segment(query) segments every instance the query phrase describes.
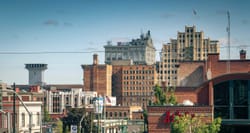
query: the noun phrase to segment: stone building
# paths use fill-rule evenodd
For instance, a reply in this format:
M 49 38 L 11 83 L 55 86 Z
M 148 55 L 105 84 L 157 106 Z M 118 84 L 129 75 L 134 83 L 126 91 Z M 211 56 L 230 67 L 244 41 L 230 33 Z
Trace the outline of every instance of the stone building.
M 212 53 L 219 53 L 219 44 L 217 40 L 212 40 L 209 38 L 205 38 L 204 32 L 203 31 L 197 32 L 195 26 L 191 27 L 185 27 L 185 32 L 178 32 L 177 37 L 177 39 L 171 39 L 169 44 L 163 44 L 163 46 L 160 54 L 159 73 L 159 78 L 158 76 L 159 83 L 162 82 L 166 82 L 166 85 L 173 86 L 178 86 L 177 80 L 178 80 L 177 72 L 180 60 L 181 61 L 202 61 L 207 60 L 207 54 Z
M 110 64 L 113 62 L 111 61 L 124 60 L 130 60 L 135 64 L 139 64 L 150 65 L 155 64 L 155 52 L 156 50 L 153 44 L 152 37 L 151 39 L 150 31 L 148 31 L 147 34 L 141 34 L 140 38 L 136 39 L 132 39 L 132 41 L 128 42 L 118 42 L 117 45 L 112 45 L 112 43 L 110 41 L 104 46 L 105 50 L 105 62 L 106 64 Z

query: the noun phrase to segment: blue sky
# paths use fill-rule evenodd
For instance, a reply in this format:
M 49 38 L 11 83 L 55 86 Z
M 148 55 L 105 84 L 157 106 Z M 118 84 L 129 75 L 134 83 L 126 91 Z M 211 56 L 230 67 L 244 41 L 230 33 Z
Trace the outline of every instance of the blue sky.
M 110 40 L 114 42 L 119 41 L 129 41 L 130 39 L 139 37 L 140 33 L 150 30 L 158 55 L 163 43 L 169 42 L 170 38 L 176 38 L 177 32 L 182 32 L 186 26 L 196 25 L 197 31 L 204 31 L 205 36 L 215 40 L 220 40 L 221 48 L 220 58 L 226 59 L 227 55 L 226 51 L 227 37 L 226 27 L 228 22 L 226 12 L 229 11 L 231 16 L 231 58 L 235 59 L 239 59 L 239 50 L 242 48 L 247 50 L 247 58 L 249 58 L 250 44 L 250 7 L 249 9 L 250 2 L 247 0 L 236 1 L 238 0 L 139 0 L 79 0 L 64 0 L 0 0 L 0 58 L 1 62 L 0 69 L 0 80 L 9 84 L 16 82 L 16 84 L 28 84 L 28 71 L 24 69 L 24 64 L 31 63 L 44 63 L 48 64 L 48 70 L 45 71 L 45 81 L 49 84 L 82 84 L 82 73 L 81 64 L 92 64 L 92 54 L 98 52 L 100 63 L 104 63 L 104 50 L 103 46 Z M 20 54 L 3 54 L 7 52 L 21 53 L 20 52 L 45 52 L 87 52 L 81 53 Z M 195 16 L 193 11 L 198 12 Z

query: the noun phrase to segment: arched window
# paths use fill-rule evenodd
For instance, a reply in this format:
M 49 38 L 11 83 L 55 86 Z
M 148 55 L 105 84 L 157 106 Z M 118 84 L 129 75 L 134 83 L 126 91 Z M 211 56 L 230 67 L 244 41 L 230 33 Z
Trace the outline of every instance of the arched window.
M 216 117 L 220 117 L 223 119 L 248 119 L 249 113 L 248 105 L 250 102 L 249 96 L 250 90 L 250 85 L 248 80 L 229 80 L 231 81 L 222 82 L 218 84 L 214 85 L 214 116 Z

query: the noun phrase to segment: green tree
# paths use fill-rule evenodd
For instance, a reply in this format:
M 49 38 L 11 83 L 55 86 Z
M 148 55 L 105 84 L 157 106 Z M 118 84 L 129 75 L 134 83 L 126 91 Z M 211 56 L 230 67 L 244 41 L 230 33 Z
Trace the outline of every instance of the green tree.
M 51 119 L 46 107 L 44 107 L 44 111 L 43 120 L 45 122 L 50 122 L 51 120 Z
M 56 126 L 55 131 L 57 133 L 62 133 L 63 131 L 63 124 L 61 120 L 59 120 L 56 122 Z
M 170 88 L 166 90 L 168 90 L 167 94 L 168 93 L 171 93 L 169 94 L 168 103 L 170 104 L 177 105 L 177 101 L 175 95 L 174 96 L 175 88 Z
M 89 113 L 89 114 L 85 116 L 81 124 L 82 128 L 83 128 L 84 132 L 88 133 L 92 132 L 93 133 L 97 133 L 98 132 L 98 128 L 97 127 L 93 125 L 93 118 L 95 114 L 91 113 Z
M 157 85 L 154 87 L 155 103 L 154 101 L 153 105 L 162 105 L 171 104 L 176 105 L 177 103 L 177 101 L 175 95 L 174 96 L 175 88 L 173 87 L 167 87 L 166 89 L 162 89 L 159 85 Z M 168 95 L 169 97 L 169 98 L 167 97 Z
M 64 132 L 68 131 L 65 129 L 69 128 L 70 129 L 69 127 L 72 125 L 79 125 L 79 123 L 82 117 L 85 112 L 85 109 L 81 108 L 70 108 L 68 109 L 67 110 L 67 116 L 62 118 L 63 126 L 63 132 Z
M 173 123 L 172 122 L 172 127 L 171 132 L 174 133 L 218 133 L 220 131 L 221 119 L 222 118 L 217 118 L 210 124 L 208 124 L 203 121 L 202 121 L 201 117 L 192 117 L 191 115 L 187 114 L 180 116 L 175 116 L 175 119 Z
M 155 99 L 154 105 L 165 105 L 167 102 L 166 95 L 164 91 L 163 91 L 159 85 L 157 85 L 154 87 L 154 91 Z
M 82 129 L 80 129 L 78 126 L 78 131 L 83 130 L 84 130 L 84 132 L 90 133 L 92 130 L 92 133 L 97 133 L 97 126 L 96 128 L 93 124 L 93 120 L 94 114 L 92 113 L 87 113 L 84 108 L 71 108 L 67 109 L 67 116 L 62 118 L 63 126 L 63 132 L 66 133 L 69 131 L 71 125 L 78 125 L 79 127 L 79 122 L 81 125 Z M 83 119 L 81 123 L 80 122 L 82 117 L 83 117 Z
M 148 128 L 148 114 L 147 110 L 144 109 L 143 112 L 144 126 L 144 132 L 149 131 L 147 130 Z

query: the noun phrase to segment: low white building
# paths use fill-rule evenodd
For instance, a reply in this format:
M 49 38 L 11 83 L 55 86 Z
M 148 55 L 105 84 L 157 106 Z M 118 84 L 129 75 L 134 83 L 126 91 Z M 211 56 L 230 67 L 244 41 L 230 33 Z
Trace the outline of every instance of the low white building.
M 42 102 L 35 101 L 31 101 L 29 102 L 23 102 L 26 106 L 27 108 L 29 110 L 27 111 L 20 101 L 17 111 L 18 110 L 19 110 L 17 115 L 18 125 L 18 132 L 21 133 L 29 133 L 29 124 L 31 124 L 31 128 L 31 133 L 41 133 L 42 117 Z M 28 112 L 28 111 L 29 111 L 31 114 L 31 123 L 30 122 L 30 117 Z

